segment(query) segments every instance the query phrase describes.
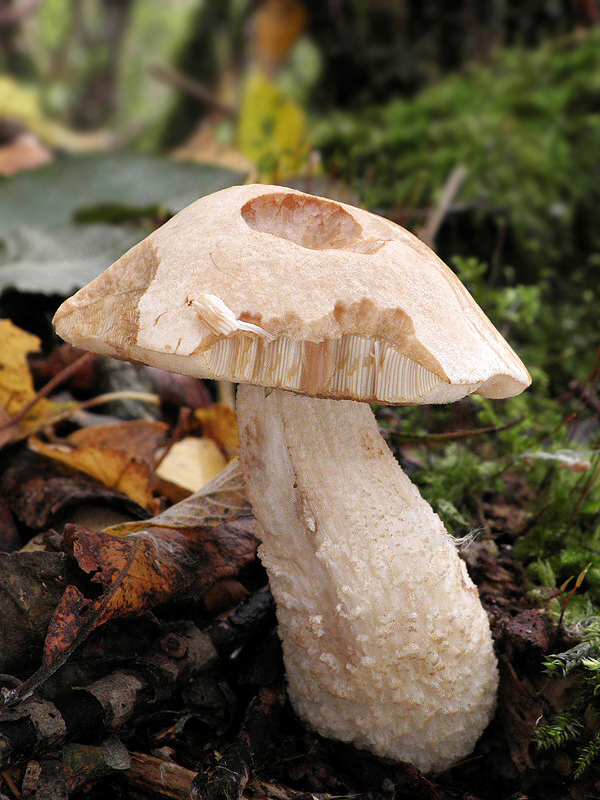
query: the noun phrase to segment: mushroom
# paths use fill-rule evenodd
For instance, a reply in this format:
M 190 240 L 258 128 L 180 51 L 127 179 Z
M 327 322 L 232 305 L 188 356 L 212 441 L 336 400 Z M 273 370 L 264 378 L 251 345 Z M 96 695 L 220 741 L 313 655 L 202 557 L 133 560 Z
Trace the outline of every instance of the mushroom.
M 448 267 L 419 240 L 395 224 L 363 210 L 282 187 L 254 185 L 229 188 L 197 201 L 170 220 L 61 306 L 54 319 L 58 333 L 73 344 L 105 354 L 200 377 L 238 381 L 240 456 L 277 611 L 291 702 L 297 713 L 320 733 L 392 758 L 412 762 L 425 771 L 441 771 L 470 752 L 494 713 L 497 669 L 487 617 L 451 536 L 387 449 L 368 404 L 443 403 L 476 393 L 495 399 L 517 394 L 531 382 L 527 370 Z

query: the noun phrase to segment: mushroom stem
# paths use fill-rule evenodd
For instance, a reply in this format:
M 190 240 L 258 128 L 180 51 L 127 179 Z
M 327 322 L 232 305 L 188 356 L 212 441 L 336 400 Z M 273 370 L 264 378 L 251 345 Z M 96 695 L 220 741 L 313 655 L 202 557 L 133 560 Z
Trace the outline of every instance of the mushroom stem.
M 380 436 L 375 419 L 367 403 L 314 399 L 275 389 L 266 396 L 265 389 L 240 385 L 238 394 L 241 458 L 261 544 L 260 556 L 268 572 L 276 603 L 291 702 L 298 714 L 320 733 L 393 758 L 412 762 L 424 771 L 444 769 L 471 751 L 494 712 L 497 671 L 488 621 L 477 592 L 443 524 L 403 472 Z

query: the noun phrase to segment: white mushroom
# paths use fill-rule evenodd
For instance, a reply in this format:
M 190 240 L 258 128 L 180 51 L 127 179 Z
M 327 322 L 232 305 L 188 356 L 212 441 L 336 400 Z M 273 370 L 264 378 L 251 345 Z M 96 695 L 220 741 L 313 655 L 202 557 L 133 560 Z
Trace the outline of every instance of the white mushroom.
M 494 712 L 497 672 L 487 617 L 450 536 L 400 468 L 380 436 L 368 402 L 403 404 L 451 402 L 475 391 L 496 399 L 521 392 L 531 381 L 524 366 L 450 270 L 425 245 L 397 225 L 362 210 L 281 187 L 245 186 L 225 190 L 195 202 L 134 248 L 97 279 L 63 304 L 54 318 L 58 333 L 78 346 L 182 373 L 243 383 L 238 392 L 241 458 L 262 544 L 260 552 L 276 599 L 290 698 L 298 714 L 321 733 L 430 770 L 442 770 L 470 752 Z

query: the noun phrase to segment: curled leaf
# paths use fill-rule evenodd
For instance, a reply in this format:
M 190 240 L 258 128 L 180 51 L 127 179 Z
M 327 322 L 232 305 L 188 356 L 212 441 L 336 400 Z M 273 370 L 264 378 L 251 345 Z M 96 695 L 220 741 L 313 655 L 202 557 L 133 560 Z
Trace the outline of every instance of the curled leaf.
M 68 436 L 59 444 L 47 444 L 34 436 L 28 444 L 36 452 L 92 476 L 108 487 L 121 492 L 145 508 L 153 508 L 153 498 L 150 486 L 150 479 L 157 449 L 164 441 L 167 427 L 164 423 L 145 421 L 134 421 L 81 429 Z
M 27 696 L 61 666 L 77 646 L 95 629 L 109 620 L 129 615 L 138 615 L 158 604 L 189 593 L 199 598 L 218 581 L 234 576 L 254 559 L 258 543 L 252 532 L 249 504 L 245 497 L 243 475 L 236 459 L 205 489 L 154 518 L 144 522 L 119 525 L 100 532 L 81 526 L 66 525 L 62 547 L 72 554 L 93 585 L 101 587 L 100 595 L 72 583 L 67 587 L 49 625 L 45 642 L 43 666 L 14 693 L 10 703 Z
M 241 517 L 250 517 L 252 512 L 250 504 L 246 497 L 243 473 L 238 460 L 234 458 L 226 468 L 201 490 L 149 520 L 142 522 L 133 522 L 112 526 L 104 530 L 112 535 L 121 536 L 144 529 L 149 530 L 154 527 L 171 528 L 214 527 Z
M 198 528 L 179 529 L 155 527 L 120 538 L 75 525 L 66 525 L 62 548 L 73 554 L 81 569 L 90 577 L 93 584 L 102 587 L 101 595 L 89 597 L 76 585 L 68 585 L 49 625 L 44 648 L 44 668 L 54 666 L 59 658 L 61 664 L 72 650 L 93 630 L 109 620 L 130 615 L 137 615 L 165 601 L 174 599 L 192 585 L 201 593 L 222 578 L 234 575 L 254 558 L 257 543 L 247 522 L 213 529 Z

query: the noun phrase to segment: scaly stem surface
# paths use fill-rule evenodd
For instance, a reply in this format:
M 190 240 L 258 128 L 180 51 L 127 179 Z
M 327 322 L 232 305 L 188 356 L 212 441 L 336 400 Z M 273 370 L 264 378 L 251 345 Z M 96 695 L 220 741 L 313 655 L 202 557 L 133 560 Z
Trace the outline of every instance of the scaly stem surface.
M 275 598 L 287 672 L 289 696 L 298 714 L 321 733 L 399 760 L 411 761 L 424 770 L 442 770 L 470 752 L 494 712 L 497 672 L 488 621 L 467 571 L 441 521 L 400 468 L 379 433 L 376 421 L 367 403 L 313 399 L 283 391 L 241 386 L 238 395 L 241 459 L 262 545 L 259 553 L 268 573 Z

